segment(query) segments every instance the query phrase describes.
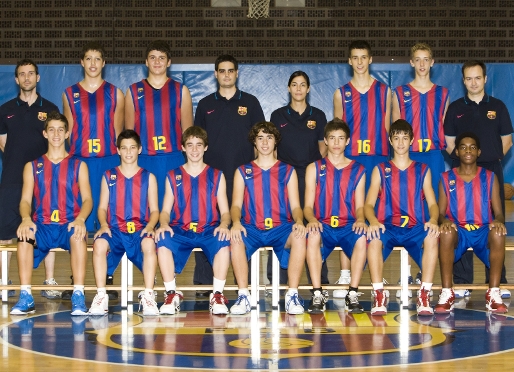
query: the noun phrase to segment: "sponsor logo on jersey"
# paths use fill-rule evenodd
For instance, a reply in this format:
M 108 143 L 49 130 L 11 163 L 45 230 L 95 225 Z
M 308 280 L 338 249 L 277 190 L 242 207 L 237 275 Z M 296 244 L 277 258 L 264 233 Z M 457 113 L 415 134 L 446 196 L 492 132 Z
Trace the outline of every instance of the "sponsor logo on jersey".
M 41 121 L 45 121 L 47 118 L 47 113 L 45 112 L 38 112 L 38 119 Z
M 495 119 L 496 117 L 496 111 L 488 111 L 487 114 L 487 118 L 490 119 Z
M 310 129 L 315 129 L 316 127 L 316 121 L 312 120 L 309 120 L 306 125 L 308 125 L 306 126 Z

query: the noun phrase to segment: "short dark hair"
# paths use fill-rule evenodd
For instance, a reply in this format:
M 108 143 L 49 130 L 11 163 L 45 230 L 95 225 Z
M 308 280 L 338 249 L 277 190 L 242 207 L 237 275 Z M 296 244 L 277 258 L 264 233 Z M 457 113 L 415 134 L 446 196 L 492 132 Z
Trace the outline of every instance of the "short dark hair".
M 288 87 L 290 86 L 294 78 L 299 77 L 299 76 L 304 77 L 304 78 L 306 81 L 308 87 L 310 87 L 310 80 L 308 75 L 303 71 L 295 71 L 290 77 L 288 83 Z
M 122 140 L 127 139 L 132 139 L 135 141 L 139 149 L 142 145 L 141 144 L 141 140 L 139 135 L 136 131 L 129 129 L 124 129 L 118 136 L 116 141 L 116 145 L 118 149 L 119 147 L 120 149 Z
M 31 59 L 26 58 L 18 61 L 15 68 L 15 77 L 18 77 L 18 71 L 19 67 L 29 65 L 33 65 L 35 69 L 36 75 L 38 75 L 39 74 L 38 69 L 38 67 L 35 62 Z
M 391 124 L 389 132 L 389 137 L 391 140 L 393 136 L 396 135 L 404 133 L 404 134 L 408 134 L 411 140 L 414 138 L 412 126 L 406 120 L 402 119 L 398 119 L 398 120 Z
M 100 53 L 102 60 L 105 60 L 105 50 L 104 48 L 99 42 L 95 41 L 90 41 L 82 47 L 80 58 L 82 61 L 85 57 L 85 54 L 89 51 L 96 51 Z
M 155 51 L 153 50 L 159 51 L 166 54 L 168 60 L 171 60 L 171 49 L 166 41 L 162 40 L 155 40 L 150 43 L 146 49 L 145 54 L 145 59 L 147 59 L 151 51 Z
M 458 148 L 460 145 L 461 141 L 465 138 L 471 138 L 475 140 L 478 149 L 482 148 L 481 147 L 479 138 L 476 134 L 472 132 L 465 132 L 460 134 L 456 137 L 455 144 L 455 148 Z
M 194 137 L 201 139 L 203 142 L 205 147 L 209 146 L 208 145 L 208 136 L 206 131 L 202 128 L 198 126 L 191 126 L 186 129 L 182 134 L 181 144 L 185 147 L 186 143 L 189 138 Z
M 347 139 L 351 138 L 350 137 L 350 129 L 347 123 L 344 121 L 338 118 L 334 118 L 333 120 L 329 121 L 326 125 L 324 129 L 324 138 L 327 139 L 330 133 L 339 130 L 343 130 L 345 133 Z
M 486 74 L 486 64 L 481 61 L 474 60 L 470 60 L 470 61 L 465 62 L 462 67 L 462 75 L 463 79 L 465 77 L 464 73 L 465 69 L 470 68 L 477 66 L 480 66 L 483 72 L 483 75 L 485 78 Z
M 249 142 L 253 145 L 255 144 L 255 141 L 260 131 L 261 131 L 267 134 L 272 134 L 275 139 L 275 147 L 280 143 L 281 139 L 281 134 L 273 123 L 265 121 L 262 121 L 257 123 L 253 126 L 250 131 L 248 137 Z
M 63 122 L 65 126 L 65 131 L 68 132 L 69 130 L 69 124 L 67 118 L 62 114 L 57 111 L 53 111 L 49 113 L 48 112 L 44 125 L 44 131 L 47 131 L 48 126 L 50 121 L 56 120 L 59 121 Z
M 238 68 L 238 62 L 236 58 L 230 55 L 220 55 L 215 61 L 215 71 L 217 71 L 220 63 L 226 62 L 230 62 L 234 64 L 234 68 L 237 72 Z
M 355 40 L 351 42 L 349 46 L 349 57 L 351 57 L 351 51 L 355 49 L 366 49 L 370 57 L 372 56 L 371 47 L 369 43 L 367 41 L 363 40 Z

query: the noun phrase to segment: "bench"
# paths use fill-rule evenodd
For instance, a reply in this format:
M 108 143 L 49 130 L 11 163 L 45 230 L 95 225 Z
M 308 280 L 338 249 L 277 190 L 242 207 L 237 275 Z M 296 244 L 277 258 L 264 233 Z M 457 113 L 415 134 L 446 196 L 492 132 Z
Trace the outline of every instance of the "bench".
M 144 286 L 133 286 L 133 267 L 125 254 L 121 261 L 121 286 L 109 286 L 109 289 L 121 290 L 121 307 L 126 308 L 129 302 L 133 302 L 133 291 L 143 290 Z M 395 247 L 394 251 L 400 251 L 400 273 L 401 283 L 397 285 L 388 285 L 384 288 L 391 290 L 401 289 L 401 304 L 405 309 L 408 305 L 408 290 L 417 290 L 419 285 L 408 285 L 408 252 L 401 247 Z M 269 247 L 263 247 L 252 256 L 250 262 L 251 294 L 250 303 L 252 308 L 256 308 L 259 300 L 259 291 L 268 289 L 267 285 L 260 285 L 260 277 L 259 273 L 260 261 L 259 251 L 273 249 Z M 16 244 L 0 245 L 2 267 L 1 278 L 2 302 L 8 302 L 8 290 L 20 287 L 13 285 L 8 285 L 8 252 L 16 252 L 17 248 Z M 279 295 L 279 290 L 288 288 L 279 284 L 279 274 L 280 268 L 278 258 L 273 253 L 272 258 L 272 282 L 271 288 L 273 309 L 278 309 Z M 212 285 L 186 285 L 179 288 L 184 291 L 207 290 L 212 289 Z M 465 284 L 453 286 L 458 289 L 488 289 L 488 284 Z M 506 237 L 505 251 L 514 251 L 514 237 Z M 58 285 L 51 288 L 57 290 L 66 290 L 73 289 L 73 285 Z M 341 285 L 323 285 L 323 288 L 328 290 L 346 288 Z M 41 285 L 32 285 L 33 290 L 46 290 L 49 286 Z M 238 290 L 237 285 L 225 285 L 226 290 Z M 360 285 L 359 288 L 365 290 L 372 290 L 372 285 Z M 311 289 L 313 285 L 300 285 L 298 289 Z M 96 286 L 85 286 L 85 291 L 96 290 Z M 58 248 L 50 250 L 56 252 L 66 252 L 65 250 Z M 164 290 L 163 286 L 156 286 L 154 290 Z M 92 245 L 88 244 L 87 251 L 92 252 Z M 441 289 L 441 285 L 434 285 L 432 289 Z M 501 286 L 510 289 L 514 289 L 514 285 Z M 335 250 L 342 250 L 338 246 Z M 200 247 L 193 250 L 200 251 Z

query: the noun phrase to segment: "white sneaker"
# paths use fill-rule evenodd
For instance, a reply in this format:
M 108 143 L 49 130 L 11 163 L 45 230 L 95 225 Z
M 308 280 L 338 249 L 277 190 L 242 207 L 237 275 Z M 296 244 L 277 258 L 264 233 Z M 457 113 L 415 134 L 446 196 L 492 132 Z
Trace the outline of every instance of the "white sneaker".
M 248 313 L 251 311 L 251 307 L 249 299 L 247 295 L 245 294 L 240 294 L 237 299 L 235 303 L 230 309 L 230 313 L 234 315 L 243 315 Z
M 455 298 L 459 298 L 470 297 L 470 293 L 468 289 L 456 289 L 455 291 L 454 289 Z
M 107 294 L 105 293 L 101 294 L 97 293 L 94 298 L 88 313 L 90 314 L 88 315 L 94 315 L 101 316 L 107 314 L 108 310 L 108 303 L 109 299 Z
M 209 308 L 210 312 L 214 315 L 219 315 L 228 314 L 229 312 L 228 308 L 227 308 L 226 304 L 228 304 L 228 300 L 226 298 L 223 294 L 224 293 L 217 292 L 216 293 L 212 293 L 210 294 L 209 303 Z
M 48 290 L 42 290 L 40 294 L 41 294 L 41 296 L 46 298 L 49 299 L 54 299 L 61 298 L 61 292 L 56 290 L 46 289 Z M 44 281 L 43 284 L 46 285 L 53 286 L 58 285 L 58 284 L 53 277 L 49 279 Z
M 153 291 L 154 296 L 154 300 L 157 301 L 158 294 L 157 291 Z M 138 294 L 138 298 L 142 298 L 140 297 L 144 295 L 144 291 L 140 291 Z
M 143 307 L 143 315 L 148 316 L 155 316 L 159 315 L 159 310 L 156 302 L 154 298 L 155 296 L 156 295 L 150 296 L 143 292 L 143 295 L 139 296 L 140 302 L 139 312 Z
M 161 315 L 174 315 L 180 311 L 180 303 L 183 299 L 182 291 L 169 291 L 165 293 L 165 298 L 164 302 L 159 311 Z
M 507 289 L 502 288 L 501 290 L 500 288 L 501 297 L 504 298 L 510 298 L 511 296 L 511 292 Z
M 333 297 L 336 298 L 345 298 L 349 290 L 345 289 L 337 289 L 333 291 Z M 351 277 L 341 275 L 337 281 L 336 280 L 335 284 L 345 285 L 349 285 L 351 281 Z
M 304 312 L 303 301 L 299 296 L 300 295 L 296 292 L 292 293 L 292 294 L 288 292 L 285 297 L 285 310 L 288 314 L 295 315 L 303 314 Z

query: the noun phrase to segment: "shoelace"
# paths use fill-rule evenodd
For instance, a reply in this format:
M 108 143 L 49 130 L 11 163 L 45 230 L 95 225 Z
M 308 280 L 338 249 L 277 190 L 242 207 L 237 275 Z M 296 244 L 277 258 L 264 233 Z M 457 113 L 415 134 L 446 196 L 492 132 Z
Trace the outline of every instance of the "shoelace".
M 349 292 L 348 296 L 351 304 L 359 303 L 358 302 L 358 297 L 362 295 L 364 293 L 362 292 L 353 292 L 355 293 L 354 295 L 350 294 L 352 292 Z
M 52 278 L 48 280 L 46 284 L 49 285 L 58 285 L 58 283 L 54 280 L 56 279 Z
M 502 302 L 500 291 L 496 290 L 494 291 L 490 291 L 489 293 L 490 301 L 492 302 L 499 303 L 503 303 L 503 300 Z
M 440 295 L 438 303 L 440 304 L 444 304 L 447 303 L 452 296 L 452 291 L 450 290 L 442 290 Z
M 178 294 L 177 292 L 169 294 L 167 292 L 164 304 L 168 305 L 172 303 L 174 298 L 177 297 L 179 298 L 179 301 L 183 299 L 183 295 L 182 297 L 179 293 Z
M 294 305 L 299 305 L 303 306 L 303 300 L 299 297 L 298 293 L 294 293 L 290 298 L 290 299 L 288 303 L 288 307 L 291 302 L 293 302 Z
M 102 302 L 104 298 L 103 295 L 101 298 L 99 295 L 95 295 L 93 302 L 93 305 L 101 305 Z
M 322 303 L 324 298 L 324 297 L 321 293 L 318 295 L 314 294 L 312 301 L 314 305 L 315 304 L 318 305 Z
M 421 301 L 421 305 L 424 306 L 429 306 L 429 292 L 431 291 L 422 288 L 421 290 L 420 288 L 419 298 Z
M 224 295 L 220 293 L 216 293 L 215 295 L 214 293 L 212 300 L 211 299 L 211 304 L 228 304 L 228 300 L 224 297 Z
M 250 308 L 250 304 L 247 296 L 245 295 L 239 295 L 237 299 L 235 304 L 238 305 L 240 305 L 243 301 L 245 302 L 245 306 L 246 308 Z
M 154 298 L 149 298 L 145 295 L 141 296 L 138 311 L 140 311 L 142 305 L 143 309 L 148 306 L 157 306 L 156 302 L 152 299 Z
M 380 306 L 384 306 L 385 298 L 385 294 L 384 296 L 383 290 L 376 290 L 375 293 L 375 300 L 377 307 Z

